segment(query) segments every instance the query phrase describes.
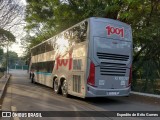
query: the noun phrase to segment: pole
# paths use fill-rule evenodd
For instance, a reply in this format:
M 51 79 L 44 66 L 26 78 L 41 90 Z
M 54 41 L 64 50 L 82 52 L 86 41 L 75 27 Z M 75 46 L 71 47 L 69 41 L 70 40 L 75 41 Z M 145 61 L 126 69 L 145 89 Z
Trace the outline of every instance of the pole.
M 8 45 L 7 43 L 7 48 L 6 61 L 6 69 L 5 78 L 7 78 L 8 70 Z
M 9 42 L 7 45 L 7 69 L 8 67 L 7 71 L 8 69 L 8 75 L 9 73 L 9 55 L 8 50 L 8 46 Z

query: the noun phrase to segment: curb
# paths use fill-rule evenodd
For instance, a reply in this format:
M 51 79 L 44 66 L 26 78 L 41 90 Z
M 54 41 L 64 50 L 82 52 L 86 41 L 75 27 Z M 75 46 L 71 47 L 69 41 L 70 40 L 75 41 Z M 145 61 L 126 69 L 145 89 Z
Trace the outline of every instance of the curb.
M 158 95 L 146 93 L 136 92 L 132 91 L 129 93 L 136 95 L 147 97 L 156 98 L 160 99 L 160 95 Z
M 0 80 L 0 84 L 2 84 L 2 87 L 0 89 L 0 105 L 2 103 L 3 99 L 3 98 L 7 84 L 10 78 L 11 74 L 10 74 L 6 76 L 8 77 L 6 78 L 5 79 L 5 74 Z

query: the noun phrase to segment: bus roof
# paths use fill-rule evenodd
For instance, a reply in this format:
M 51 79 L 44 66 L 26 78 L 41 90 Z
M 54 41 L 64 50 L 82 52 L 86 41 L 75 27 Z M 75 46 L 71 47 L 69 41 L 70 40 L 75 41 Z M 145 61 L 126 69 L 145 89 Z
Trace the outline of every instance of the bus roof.
M 89 18 L 88 18 L 76 24 L 65 30 L 50 38 L 38 44 L 31 48 L 32 49 L 50 40 L 56 36 L 60 35 L 59 34 L 64 32 L 76 26 L 85 21 L 90 21 L 88 20 L 94 21 L 98 21 L 105 22 L 107 21 L 105 20 L 118 22 L 124 25 L 125 26 L 131 26 L 127 24 L 118 20 L 116 20 L 108 18 L 95 17 L 91 17 Z

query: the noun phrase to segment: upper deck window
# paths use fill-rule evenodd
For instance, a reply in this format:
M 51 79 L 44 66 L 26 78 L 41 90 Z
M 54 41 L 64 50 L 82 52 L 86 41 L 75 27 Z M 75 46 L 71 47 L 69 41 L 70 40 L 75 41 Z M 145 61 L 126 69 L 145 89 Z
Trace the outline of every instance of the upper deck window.
M 80 23 L 73 27 L 72 27 L 69 29 L 59 34 L 47 41 L 32 49 L 31 51 L 33 56 L 36 55 L 40 54 L 54 50 L 55 50 L 59 49 L 63 47 L 63 49 L 65 48 L 67 50 L 73 45 L 77 43 L 83 42 L 86 41 L 87 37 L 88 22 L 86 21 L 84 21 Z
M 73 44 L 82 42 L 86 41 L 87 35 L 88 22 L 87 21 L 83 21 L 85 22 L 82 22 L 79 24 L 64 32 L 64 35 L 65 39 L 68 39 L 70 43 L 74 43 Z

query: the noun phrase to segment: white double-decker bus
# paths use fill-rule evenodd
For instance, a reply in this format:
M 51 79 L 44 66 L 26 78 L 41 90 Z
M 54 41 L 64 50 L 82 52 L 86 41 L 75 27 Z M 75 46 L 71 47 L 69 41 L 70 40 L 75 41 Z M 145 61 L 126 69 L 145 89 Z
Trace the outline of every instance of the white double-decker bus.
M 103 18 L 92 17 L 81 22 L 75 25 L 55 36 L 39 44 L 31 49 L 30 75 L 32 82 L 36 82 L 53 88 L 55 93 L 60 93 L 64 96 L 72 95 L 84 98 L 87 97 L 94 97 L 117 96 L 128 96 L 130 92 L 131 85 L 132 65 L 132 34 L 131 27 L 125 23 L 115 20 Z

